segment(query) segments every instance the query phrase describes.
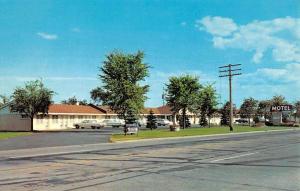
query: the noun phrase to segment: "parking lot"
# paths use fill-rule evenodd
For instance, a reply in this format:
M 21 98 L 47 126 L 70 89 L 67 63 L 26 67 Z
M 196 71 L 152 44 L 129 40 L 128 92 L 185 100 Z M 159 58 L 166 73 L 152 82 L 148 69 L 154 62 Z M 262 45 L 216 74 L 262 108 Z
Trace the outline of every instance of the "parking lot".
M 105 128 L 103 129 L 71 129 L 63 131 L 43 132 L 37 132 L 27 136 L 12 138 L 0 141 L 0 150 L 6 150 L 21 149 L 30 148 L 51 147 L 60 146 L 79 145 L 88 144 L 105 143 L 109 142 L 110 135 L 114 133 L 118 133 L 122 132 L 122 128 Z

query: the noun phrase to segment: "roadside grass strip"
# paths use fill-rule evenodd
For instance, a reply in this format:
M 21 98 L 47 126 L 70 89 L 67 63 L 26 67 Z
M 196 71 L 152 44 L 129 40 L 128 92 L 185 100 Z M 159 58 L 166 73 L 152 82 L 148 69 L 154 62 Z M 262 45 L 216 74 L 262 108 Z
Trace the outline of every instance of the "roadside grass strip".
M 8 139 L 11 138 L 21 136 L 26 136 L 31 134 L 33 133 L 27 132 L 0 132 L 0 140 Z
M 263 131 L 276 130 L 295 129 L 295 126 L 294 128 L 290 127 L 260 127 L 238 126 L 234 126 L 234 128 L 233 132 L 230 132 L 229 127 L 225 127 L 221 126 L 223 127 L 200 128 L 201 127 L 196 128 L 192 128 L 180 129 L 182 130 L 176 132 L 172 131 L 168 131 L 170 130 L 166 128 L 165 129 L 145 130 L 140 130 L 138 134 L 136 135 L 131 135 L 117 134 L 113 134 L 110 138 L 110 142 L 130 141 L 131 140 L 152 139 L 158 138 L 179 137 L 194 136 L 209 135 L 220 134 L 235 133 L 248 132 Z

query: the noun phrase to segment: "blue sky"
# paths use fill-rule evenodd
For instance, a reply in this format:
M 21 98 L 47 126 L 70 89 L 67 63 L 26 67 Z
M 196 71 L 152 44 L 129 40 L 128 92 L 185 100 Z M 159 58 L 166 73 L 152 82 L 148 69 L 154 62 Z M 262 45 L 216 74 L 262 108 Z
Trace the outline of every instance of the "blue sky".
M 89 91 L 99 85 L 100 81 L 97 76 L 105 55 L 114 50 L 120 50 L 130 54 L 140 50 L 145 51 L 145 62 L 151 66 L 151 75 L 144 81 L 151 86 L 146 106 L 158 106 L 162 104 L 161 96 L 163 87 L 170 76 L 191 73 L 200 77 L 200 82 L 204 84 L 214 82 L 222 102 L 227 99 L 227 80 L 218 78 L 218 66 L 231 63 L 236 64 L 242 64 L 243 75 L 234 79 L 234 100 L 237 105 L 245 98 L 251 96 L 261 100 L 277 94 L 284 95 L 289 101 L 300 100 L 300 3 L 296 0 L 230 0 L 201 0 L 169 1 L 117 0 L 111 1 L 97 0 L 39 0 L 0 0 L 0 67 L 0 94 L 10 95 L 16 86 L 22 86 L 25 81 L 42 78 L 45 84 L 57 93 L 54 98 L 56 103 L 75 95 L 79 99 L 90 99 Z

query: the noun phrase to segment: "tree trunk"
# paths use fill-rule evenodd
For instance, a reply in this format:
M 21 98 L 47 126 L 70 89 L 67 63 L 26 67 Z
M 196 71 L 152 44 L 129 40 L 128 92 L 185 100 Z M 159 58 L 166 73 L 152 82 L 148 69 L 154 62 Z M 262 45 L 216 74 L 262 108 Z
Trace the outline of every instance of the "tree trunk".
M 186 115 L 186 108 L 183 108 L 183 129 L 185 129 L 186 125 L 186 117 L 185 119 Z
M 208 117 L 209 129 L 211 127 L 210 124 L 210 119 L 211 119 L 209 115 Z
M 173 121 L 172 119 L 173 123 L 174 128 L 176 125 L 176 113 L 173 113 L 173 118 L 172 116 Z
M 31 129 L 30 127 L 31 131 L 32 133 L 34 129 L 33 128 L 33 117 L 30 117 L 30 121 Z

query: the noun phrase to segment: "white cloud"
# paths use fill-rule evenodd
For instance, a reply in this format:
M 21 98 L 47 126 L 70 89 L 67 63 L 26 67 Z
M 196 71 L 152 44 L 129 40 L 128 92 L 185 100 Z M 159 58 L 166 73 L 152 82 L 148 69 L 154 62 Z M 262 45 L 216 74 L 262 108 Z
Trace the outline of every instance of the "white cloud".
M 44 39 L 49 40 L 55 40 L 59 37 L 55 34 L 50 34 L 42 32 L 38 32 L 37 35 Z
M 74 32 L 78 33 L 82 31 L 78 28 L 76 27 L 74 28 L 72 28 L 71 31 Z
M 184 21 L 179 24 L 183 27 L 187 25 L 188 24 Z
M 231 35 L 234 31 L 236 31 L 238 27 L 237 26 L 233 20 L 229 18 L 216 17 L 212 17 L 208 16 L 201 19 L 202 20 L 197 20 L 196 23 L 196 27 L 200 30 L 204 30 L 214 35 L 219 36 L 227 36 Z
M 292 64 L 288 64 L 283 68 L 278 69 L 270 68 L 262 68 L 257 70 L 256 74 L 259 76 L 265 76 L 266 78 L 275 80 L 279 82 L 284 82 L 295 83 L 300 85 L 300 64 L 296 63 L 290 63 Z
M 265 52 L 269 50 L 272 52 L 273 59 L 278 62 L 300 62 L 300 49 L 299 45 L 300 35 L 300 18 L 290 18 L 292 17 L 281 18 L 265 21 L 253 21 L 244 25 L 236 25 L 233 20 L 228 18 L 216 17 L 205 17 L 197 22 L 197 27 L 202 29 L 213 35 L 213 45 L 217 48 L 232 48 L 241 49 L 247 51 L 252 51 L 253 53 L 252 61 L 255 63 L 259 63 L 264 56 Z

